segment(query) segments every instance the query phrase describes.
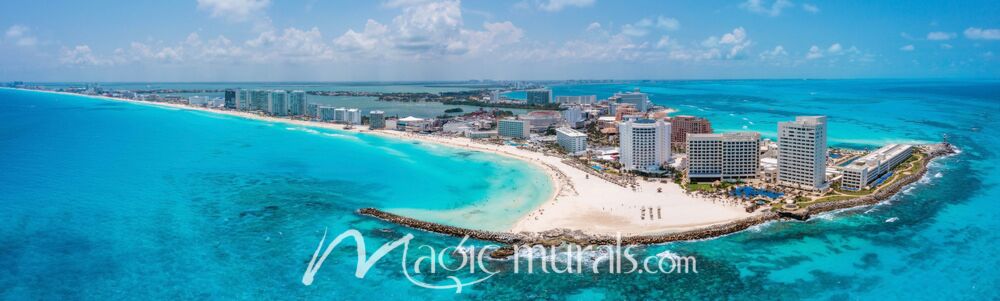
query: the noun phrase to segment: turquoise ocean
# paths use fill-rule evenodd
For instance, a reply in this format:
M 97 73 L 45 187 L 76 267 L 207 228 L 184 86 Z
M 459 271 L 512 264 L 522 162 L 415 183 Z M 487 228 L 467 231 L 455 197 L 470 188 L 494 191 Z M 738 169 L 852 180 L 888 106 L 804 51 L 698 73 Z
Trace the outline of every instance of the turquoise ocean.
M 829 142 L 833 147 L 872 148 L 895 142 L 937 142 L 946 136 L 962 153 L 936 161 L 922 181 L 884 204 L 822 215 L 807 222 L 777 222 L 720 238 L 637 248 L 640 257 L 666 252 L 697 258 L 698 274 L 498 274 L 457 294 L 452 290 L 433 290 L 412 285 L 401 272 L 398 249 L 377 263 L 362 280 L 353 276 L 357 256 L 352 243 L 344 243 L 332 253 L 309 287 L 301 283 L 302 275 L 325 230 L 334 235 L 353 228 L 364 234 L 369 253 L 382 244 L 413 233 L 411 245 L 454 246 L 460 239 L 417 231 L 356 215 L 357 208 L 378 207 L 450 224 L 501 230 L 550 196 L 552 187 L 542 170 L 512 159 L 428 144 L 175 109 L 56 94 L 0 89 L 0 272 L 0 300 L 215 299 L 328 300 L 403 299 L 616 299 L 735 299 L 786 300 L 998 299 L 1000 252 L 1000 173 L 995 167 L 1000 147 L 1000 82 L 961 80 L 757 80 L 753 81 L 646 81 L 609 84 L 553 86 L 556 95 L 596 95 L 600 98 L 635 88 L 650 93 L 655 103 L 678 109 L 678 113 L 708 117 L 717 131 L 753 130 L 773 139 L 777 122 L 803 115 L 829 115 Z M 444 274 L 414 276 L 427 283 L 449 284 Z M 494 270 L 509 268 L 511 262 L 490 262 Z M 483 276 L 465 273 L 464 280 Z

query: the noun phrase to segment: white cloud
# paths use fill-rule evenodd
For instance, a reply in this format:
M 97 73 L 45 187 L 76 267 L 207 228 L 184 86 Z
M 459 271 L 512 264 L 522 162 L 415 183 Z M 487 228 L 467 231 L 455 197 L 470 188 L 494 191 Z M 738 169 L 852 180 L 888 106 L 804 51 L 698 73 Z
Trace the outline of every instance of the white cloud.
M 202 39 L 196 31 L 183 40 L 172 44 L 160 41 L 134 42 L 128 47 L 115 49 L 112 53 L 102 56 L 95 53 L 85 45 L 63 51 L 61 62 L 72 65 L 114 65 L 121 64 L 194 63 L 200 64 L 249 62 L 254 63 L 292 63 L 359 60 L 363 59 L 412 60 L 445 57 L 463 58 L 493 53 L 499 48 L 520 42 L 524 35 L 523 30 L 510 22 L 484 22 L 481 29 L 465 28 L 459 1 L 403 1 L 385 4 L 397 6 L 403 11 L 387 24 L 368 19 L 361 31 L 351 29 L 331 40 L 327 39 L 318 28 L 302 29 L 291 27 L 280 30 L 269 28 L 259 31 L 254 38 L 239 42 L 234 42 L 223 36 L 207 40 Z
M 5 33 L 6 38 L 17 38 L 22 36 L 27 33 L 29 29 L 25 26 L 21 25 L 11 25 L 13 26 L 9 27 Z
M 655 47 L 658 49 L 664 49 L 670 47 L 674 45 L 673 41 L 671 40 L 669 36 L 661 36 Z
M 814 45 L 812 46 L 811 46 L 806 56 L 806 59 L 812 60 L 822 58 L 824 55 L 822 51 L 818 46 Z
M 942 32 L 938 31 L 936 32 L 932 32 L 928 33 L 926 38 L 929 40 L 948 40 L 953 38 L 957 35 L 954 33 Z
M 833 43 L 827 50 L 827 52 L 831 54 L 839 54 L 843 49 L 840 43 Z
M 801 5 L 803 10 L 810 13 L 819 13 L 820 11 L 820 9 L 815 5 L 807 3 L 804 3 Z
M 909 52 L 915 50 L 915 49 L 914 45 L 910 44 L 900 47 L 901 52 L 902 51 Z
M 547 0 L 549 1 L 544 1 L 538 4 L 538 9 L 545 11 L 554 12 L 563 10 L 564 8 L 573 7 L 587 7 L 592 6 L 595 2 L 595 0 Z
M 779 16 L 785 8 L 794 7 L 793 3 L 787 0 L 775 0 L 768 5 L 767 0 L 747 0 L 739 6 L 742 8 L 751 12 L 771 16 Z
M 703 40 L 696 48 L 676 48 L 669 52 L 668 57 L 673 60 L 684 60 L 695 61 L 725 59 L 740 59 L 745 58 L 745 51 L 752 43 L 743 27 L 736 27 L 731 32 L 723 34 L 721 37 L 712 36 Z
M 33 46 L 37 44 L 37 38 L 36 38 L 30 34 L 30 28 L 22 25 L 13 25 L 6 30 L 5 35 L 6 39 L 14 42 L 15 45 L 22 47 L 28 47 Z
M 209 12 L 212 17 L 217 18 L 222 18 L 227 20 L 239 22 L 246 21 L 252 17 L 256 16 L 270 5 L 270 0 L 197 0 L 199 10 L 204 10 Z
M 602 27 L 602 25 L 598 22 L 591 22 L 586 29 L 586 31 L 591 32 L 596 30 L 600 30 Z
M 672 31 L 679 29 L 680 25 L 679 21 L 673 18 L 662 16 L 658 16 L 655 21 L 649 18 L 643 18 L 633 23 L 623 25 L 621 29 L 622 34 L 635 37 L 641 37 L 647 35 L 651 30 L 655 29 Z
M 976 40 L 1000 40 L 1000 29 L 985 29 L 974 27 L 970 27 L 965 30 L 964 34 L 966 38 Z
M 951 49 L 954 47 L 950 44 L 944 43 L 939 46 L 943 49 Z
M 681 27 L 679 21 L 673 18 L 666 17 L 662 16 L 658 16 L 656 24 L 657 28 L 665 30 L 677 30 Z
M 649 33 L 649 28 L 653 25 L 653 21 L 647 18 L 643 18 L 636 22 L 631 24 L 626 24 L 622 26 L 621 33 L 629 36 L 638 37 L 644 36 Z
M 384 35 L 388 32 L 388 28 L 374 20 L 368 19 L 365 28 L 362 32 L 356 32 L 350 29 L 341 36 L 334 40 L 334 44 L 342 49 L 350 51 L 363 51 L 367 52 L 374 51 L 376 47 L 384 38 Z
M 473 55 L 490 52 L 502 46 L 519 42 L 523 36 L 523 30 L 510 22 L 483 22 L 483 31 L 465 28 L 459 1 L 411 1 L 406 3 L 411 6 L 402 6 L 402 14 L 395 17 L 387 26 L 369 19 L 363 32 L 357 32 L 352 29 L 334 40 L 334 45 L 345 51 L 364 51 L 364 55 L 371 57 L 424 57 Z
M 787 52 L 782 45 L 777 45 L 772 50 L 768 51 L 761 52 L 759 56 L 762 60 L 770 60 L 777 59 L 783 57 L 787 57 L 788 53 Z
M 78 45 L 71 49 L 65 48 L 62 49 L 59 59 L 60 62 L 67 65 L 87 65 L 96 66 L 105 64 L 105 61 L 98 59 L 92 52 L 92 51 L 88 45 Z

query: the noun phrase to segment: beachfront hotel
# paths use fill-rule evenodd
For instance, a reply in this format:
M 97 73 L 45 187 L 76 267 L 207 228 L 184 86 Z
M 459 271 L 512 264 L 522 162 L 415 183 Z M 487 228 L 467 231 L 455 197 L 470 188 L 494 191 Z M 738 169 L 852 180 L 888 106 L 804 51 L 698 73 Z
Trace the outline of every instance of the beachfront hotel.
M 317 106 L 317 118 L 321 121 L 334 121 L 336 117 L 335 114 L 336 108 L 329 106 Z
M 514 119 L 503 119 L 498 121 L 498 135 L 502 137 L 506 137 L 522 139 L 527 139 L 530 135 L 530 131 L 531 125 L 527 121 Z
M 240 111 L 250 111 L 251 107 L 251 91 L 241 89 L 236 91 L 235 95 L 236 109 Z
M 625 121 L 619 125 L 620 161 L 624 170 L 633 170 L 654 171 L 659 170 L 661 165 L 669 163 L 671 154 L 669 145 L 671 124 L 661 120 L 645 119 L 639 119 Z
M 826 171 L 827 137 L 826 116 L 797 116 L 795 121 L 783 122 L 778 122 L 778 183 L 785 186 L 813 190 L 821 190 L 828 187 L 825 175 Z
M 224 108 L 229 109 L 236 109 L 237 107 L 237 99 L 238 91 L 236 90 L 228 89 L 224 91 Z
M 587 150 L 587 135 L 579 131 L 566 127 L 556 129 L 557 143 L 570 154 L 576 154 Z
M 288 114 L 292 116 L 296 116 L 307 115 L 307 106 L 308 106 L 306 93 L 303 91 L 298 90 L 288 93 Z
M 672 117 L 667 117 L 666 121 L 671 122 L 671 146 L 677 150 L 684 150 L 686 146 L 688 134 L 710 134 L 713 132 L 710 121 L 704 118 L 685 115 L 680 115 Z
M 729 181 L 737 181 L 757 178 L 760 163 L 759 148 L 760 142 L 760 134 L 755 132 L 732 132 L 734 133 L 710 134 L 686 134 L 688 164 L 687 175 L 689 180 L 693 182 L 712 181 L 718 180 Z
M 527 104 L 547 104 L 552 103 L 552 91 L 547 89 L 535 89 L 533 90 L 528 90 L 526 93 L 526 100 Z
M 369 111 L 369 121 L 370 129 L 381 129 L 385 128 L 385 112 L 379 110 Z
M 275 90 L 271 91 L 269 100 L 266 111 L 269 115 L 276 116 L 286 116 L 288 111 L 288 92 L 281 90 Z
M 638 88 L 631 92 L 617 93 L 610 98 L 616 101 L 618 103 L 624 103 L 633 104 L 639 112 L 646 112 L 650 107 L 650 102 L 647 94 L 640 92 Z
M 578 96 L 556 96 L 556 102 L 560 104 L 591 104 L 596 103 L 596 95 L 582 95 Z
M 361 114 L 359 109 L 355 108 L 350 108 L 352 109 L 347 109 L 344 122 L 350 124 L 360 124 L 361 122 Z
M 841 180 L 840 189 L 854 191 L 865 189 L 879 184 L 891 175 L 890 170 L 907 159 L 913 153 L 913 146 L 906 144 L 889 144 L 875 151 L 857 159 L 842 168 L 843 174 Z

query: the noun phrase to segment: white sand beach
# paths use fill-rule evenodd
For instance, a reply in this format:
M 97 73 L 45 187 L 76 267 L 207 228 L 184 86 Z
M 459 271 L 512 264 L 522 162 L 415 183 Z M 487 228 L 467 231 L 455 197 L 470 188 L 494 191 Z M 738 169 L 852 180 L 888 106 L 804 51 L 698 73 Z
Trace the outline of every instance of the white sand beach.
M 638 189 L 626 188 L 593 176 L 588 177 L 586 172 L 564 163 L 561 158 L 516 148 L 512 146 L 481 143 L 467 138 L 415 134 L 389 130 L 368 130 L 367 126 L 359 126 L 349 130 L 340 124 L 270 117 L 251 113 L 190 106 L 181 104 L 161 103 L 51 91 L 29 90 L 39 92 L 63 94 L 142 104 L 208 112 L 271 122 L 337 130 L 358 132 L 402 139 L 409 139 L 441 144 L 470 150 L 487 152 L 519 159 L 534 164 L 547 172 L 553 182 L 554 191 L 551 197 L 512 226 L 510 232 L 535 232 L 560 228 L 579 230 L 593 234 L 646 234 L 684 231 L 726 222 L 750 216 L 740 205 L 724 204 L 723 200 L 715 200 L 689 195 L 677 184 L 639 181 Z M 464 225 L 474 229 L 476 225 Z

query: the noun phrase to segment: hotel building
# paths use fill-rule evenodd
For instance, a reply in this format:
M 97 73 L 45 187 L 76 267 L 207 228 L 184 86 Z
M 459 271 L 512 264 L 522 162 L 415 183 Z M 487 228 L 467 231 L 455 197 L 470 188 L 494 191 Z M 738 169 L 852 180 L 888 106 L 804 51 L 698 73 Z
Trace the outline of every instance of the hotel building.
M 670 148 L 670 124 L 661 120 L 643 119 L 625 121 L 619 125 L 620 156 L 619 160 L 624 170 L 642 170 L 651 171 L 658 170 L 661 165 L 669 163 L 671 157 Z
M 353 108 L 351 109 L 347 109 L 345 117 L 345 122 L 349 124 L 360 124 L 361 122 L 361 114 L 359 109 Z
M 270 91 L 262 90 L 255 90 L 251 92 L 250 106 L 249 109 L 251 111 L 265 111 L 270 103 L 271 95 Z
M 865 189 L 880 184 L 875 182 L 884 176 L 888 175 L 890 170 L 907 159 L 913 153 L 913 146 L 905 144 L 889 144 L 875 151 L 855 160 L 848 165 L 842 168 L 843 174 L 841 181 L 841 189 L 846 190 L 855 191 Z
M 573 129 L 564 127 L 556 129 L 557 143 L 569 153 L 574 154 L 586 151 L 587 147 L 587 135 Z
M 336 122 L 346 122 L 347 118 L 347 109 L 342 107 L 334 109 L 333 114 L 333 121 Z
M 266 111 L 269 115 L 276 116 L 286 116 L 288 112 L 288 92 L 281 90 L 275 90 L 270 93 L 271 94 Z
M 506 137 L 522 139 L 526 139 L 530 137 L 530 130 L 531 126 L 528 122 L 524 120 L 510 119 L 503 119 L 498 121 L 498 135 L 502 137 Z
M 596 103 L 596 95 L 584 95 L 580 96 L 556 96 L 556 102 L 562 104 L 591 104 Z
M 335 108 L 330 106 L 318 106 L 317 109 L 317 118 L 321 121 L 334 121 L 335 119 Z
M 580 127 L 585 119 L 584 116 L 584 112 L 582 108 L 578 106 L 571 106 L 562 111 L 562 116 L 564 120 L 568 123 L 571 128 L 576 128 Z
M 251 91 L 241 89 L 237 90 L 236 97 L 236 109 L 240 111 L 250 111 L 251 105 Z
M 526 100 L 527 104 L 547 104 L 552 103 L 552 95 L 551 90 L 545 89 L 536 89 L 534 90 L 528 90 Z
M 370 111 L 369 115 L 369 119 L 370 129 L 381 129 L 385 128 L 385 113 L 382 111 L 376 110 L 374 111 Z
M 619 103 L 626 103 L 633 104 L 638 111 L 644 113 L 650 108 L 650 104 L 649 100 L 648 95 L 639 91 L 639 89 L 635 89 L 633 92 L 617 93 L 611 98 L 614 99 Z
M 826 116 L 797 116 L 794 122 L 778 122 L 778 184 L 802 189 L 819 190 L 828 188 L 825 175 L 826 169 L 827 137 Z
M 693 182 L 722 180 L 727 181 L 734 181 L 757 178 L 760 162 L 759 150 L 760 134 L 755 132 L 735 132 L 733 133 L 711 134 L 687 134 L 686 137 L 688 165 L 687 174 L 689 180 Z
M 237 104 L 238 92 L 237 90 L 227 89 L 224 93 L 224 108 L 229 109 L 235 109 L 237 108 Z
M 292 116 L 296 116 L 307 115 L 308 109 L 307 97 L 305 91 L 292 91 L 288 97 L 288 114 Z
M 687 134 L 710 134 L 713 132 L 710 121 L 704 118 L 682 115 L 672 117 L 668 117 L 667 121 L 671 122 L 671 143 L 673 148 L 679 150 L 684 150 L 686 146 Z

